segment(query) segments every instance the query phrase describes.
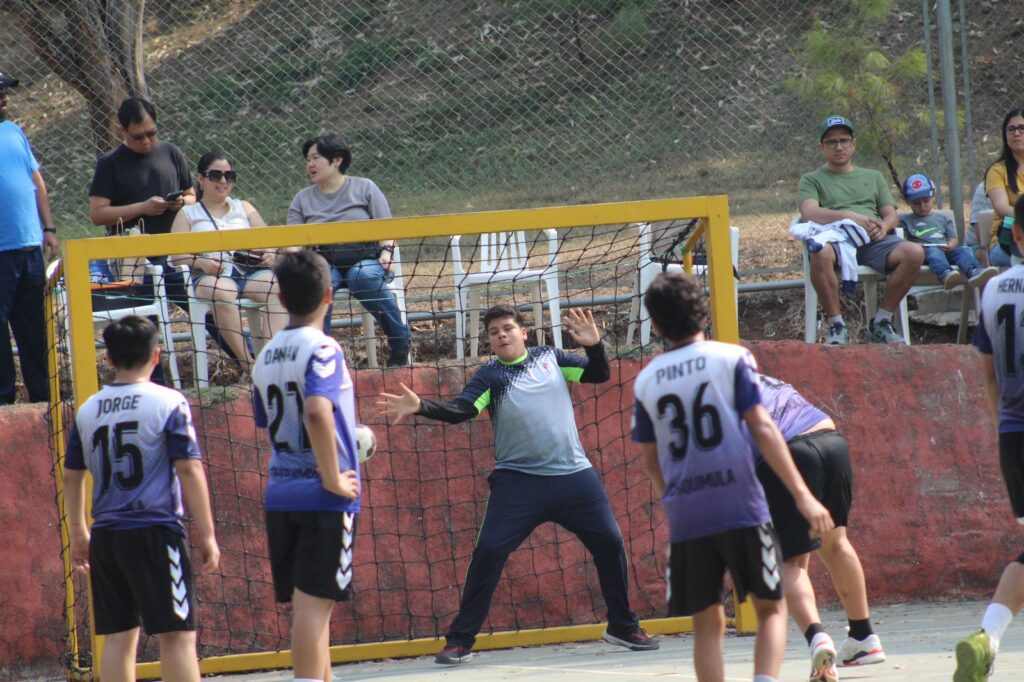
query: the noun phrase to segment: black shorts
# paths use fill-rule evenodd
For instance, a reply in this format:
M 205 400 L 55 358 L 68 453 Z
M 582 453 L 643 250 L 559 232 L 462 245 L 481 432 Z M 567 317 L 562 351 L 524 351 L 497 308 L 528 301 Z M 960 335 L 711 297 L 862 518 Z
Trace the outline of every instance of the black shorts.
M 183 533 L 164 526 L 126 530 L 93 529 L 89 548 L 90 576 L 93 598 L 96 634 L 105 635 L 135 629 L 141 623 L 146 633 L 152 635 L 170 632 L 195 630 L 196 603 L 191 565 Z
M 352 595 L 352 560 L 357 517 L 353 513 L 312 511 L 294 512 L 270 511 L 265 514 L 270 559 L 276 601 L 283 603 L 290 602 L 295 588 L 309 595 L 335 601 L 347 601 Z
M 1000 464 L 1007 488 L 1013 513 L 1019 522 L 1024 524 L 1024 432 L 999 433 Z
M 723 578 L 726 568 L 731 573 L 737 594 L 742 601 L 748 593 L 766 600 L 781 600 L 783 595 L 781 560 L 776 536 L 771 523 L 759 526 L 739 529 L 670 544 L 668 562 L 668 608 L 670 616 L 686 616 L 695 614 L 721 601 L 723 594 Z
M 836 527 L 847 526 L 852 500 L 853 477 L 847 440 L 837 431 L 829 429 L 795 437 L 787 443 L 795 464 L 812 495 L 829 510 Z M 774 526 L 778 535 L 784 560 L 820 549 L 820 539 L 810 537 L 810 527 L 797 508 L 792 496 L 768 464 L 762 461 L 758 466 L 757 473 L 765 493 Z

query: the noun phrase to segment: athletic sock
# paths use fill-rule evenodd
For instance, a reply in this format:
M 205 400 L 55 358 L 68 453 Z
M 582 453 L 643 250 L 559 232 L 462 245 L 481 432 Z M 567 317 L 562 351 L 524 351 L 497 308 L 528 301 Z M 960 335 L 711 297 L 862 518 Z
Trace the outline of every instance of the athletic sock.
M 805 638 L 810 646 L 815 635 L 819 633 L 824 633 L 825 631 L 821 623 L 812 623 L 807 629 L 804 633 Z
M 993 654 L 998 651 L 1000 640 L 1013 618 L 1013 612 L 1003 604 L 993 603 L 987 607 L 981 623 L 982 629 L 989 635 Z
M 755 675 L 753 682 L 779 682 L 775 677 L 768 675 Z
M 828 318 L 828 323 L 830 326 L 838 324 L 845 326 L 845 323 L 842 314 L 831 317 Z
M 320 678 L 299 678 L 295 677 L 292 682 L 323 682 Z
M 891 321 L 893 317 L 893 312 L 878 308 L 877 312 L 873 319 L 873 321 L 877 324 L 884 321 Z
M 861 641 L 867 639 L 870 635 L 874 634 L 872 626 L 869 618 L 859 620 L 855 620 L 851 619 L 848 621 L 849 625 L 849 636 L 854 639 Z

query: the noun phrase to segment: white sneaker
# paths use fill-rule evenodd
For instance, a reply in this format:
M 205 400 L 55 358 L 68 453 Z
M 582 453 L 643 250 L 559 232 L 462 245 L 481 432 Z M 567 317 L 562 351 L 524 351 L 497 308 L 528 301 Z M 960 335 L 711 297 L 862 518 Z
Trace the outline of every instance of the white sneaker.
M 846 638 L 839 650 L 839 666 L 843 667 L 869 665 L 885 662 L 886 657 L 879 638 L 875 633 L 863 640 L 857 640 L 853 638 Z
M 827 633 L 821 632 L 813 637 L 809 648 L 812 660 L 812 669 L 809 682 L 838 682 L 838 674 L 836 668 L 837 653 L 834 642 Z

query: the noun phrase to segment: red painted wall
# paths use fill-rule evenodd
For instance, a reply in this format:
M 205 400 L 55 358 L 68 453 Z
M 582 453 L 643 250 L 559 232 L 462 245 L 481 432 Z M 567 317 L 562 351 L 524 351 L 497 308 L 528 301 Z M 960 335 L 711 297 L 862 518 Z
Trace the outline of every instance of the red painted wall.
M 835 418 L 850 440 L 857 479 L 850 534 L 865 566 L 872 601 L 886 602 L 987 597 L 1006 561 L 1020 551 L 997 462 L 994 427 L 985 403 L 974 350 L 955 346 L 825 348 L 796 342 L 752 344 L 765 372 L 790 381 Z M 486 475 L 492 464 L 490 427 L 486 418 L 454 427 L 418 420 L 385 428 L 373 403 L 379 391 L 405 381 L 424 397 L 450 397 L 466 381 L 461 368 L 356 373 L 360 416 L 377 430 L 380 450 L 365 469 L 364 506 L 357 537 L 356 600 L 337 609 L 332 635 L 337 643 L 443 634 L 456 609 L 460 588 L 487 496 Z M 265 551 L 260 503 L 266 438 L 254 428 L 247 399 L 194 407 L 208 465 L 223 559 L 220 574 L 200 578 L 204 655 L 288 646 L 288 612 L 274 606 Z M 36 672 L 54 667 L 63 647 L 61 568 L 53 486 L 42 411 L 38 406 L 0 409 L 0 459 L 4 463 L 0 568 L 0 589 L 12 598 L 0 613 L 0 677 L 13 677 L 25 666 Z M 582 439 L 602 476 L 629 547 L 633 606 L 646 618 L 661 612 L 666 528 L 628 435 L 636 361 L 615 363 L 612 383 L 573 388 Z M 539 529 L 511 558 L 484 631 L 591 622 L 605 618 L 596 575 L 578 540 L 551 525 Z M 819 568 L 819 596 L 825 602 L 836 601 Z

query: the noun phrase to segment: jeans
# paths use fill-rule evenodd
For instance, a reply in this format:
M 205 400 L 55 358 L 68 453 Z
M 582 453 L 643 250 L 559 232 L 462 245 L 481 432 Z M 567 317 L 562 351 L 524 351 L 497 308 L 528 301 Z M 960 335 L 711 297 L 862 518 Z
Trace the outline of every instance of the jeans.
M 30 402 L 44 402 L 50 399 L 49 375 L 47 364 L 47 344 L 44 306 L 45 270 L 41 248 L 0 251 L 0 404 L 13 404 L 15 400 L 15 369 L 9 331 L 13 333 L 18 348 L 22 374 Z
M 998 267 L 1009 267 L 1011 264 L 1010 255 L 1003 251 L 999 244 L 991 246 L 989 253 L 989 259 L 990 265 Z
M 386 271 L 376 259 L 365 259 L 348 268 L 343 272 L 338 268 L 332 268 L 332 289 L 346 288 L 375 319 L 388 339 L 391 359 L 399 359 L 408 355 L 411 343 L 411 330 L 402 320 L 401 314 L 396 300 L 386 285 L 393 280 L 393 273 Z M 324 323 L 324 332 L 329 334 L 333 304 L 328 310 Z
M 966 247 L 960 246 L 947 253 L 937 246 L 924 246 L 925 262 L 940 281 L 952 269 L 952 265 L 956 265 L 966 276 L 970 276 L 974 271 L 981 268 L 979 261 L 974 256 L 972 251 Z

